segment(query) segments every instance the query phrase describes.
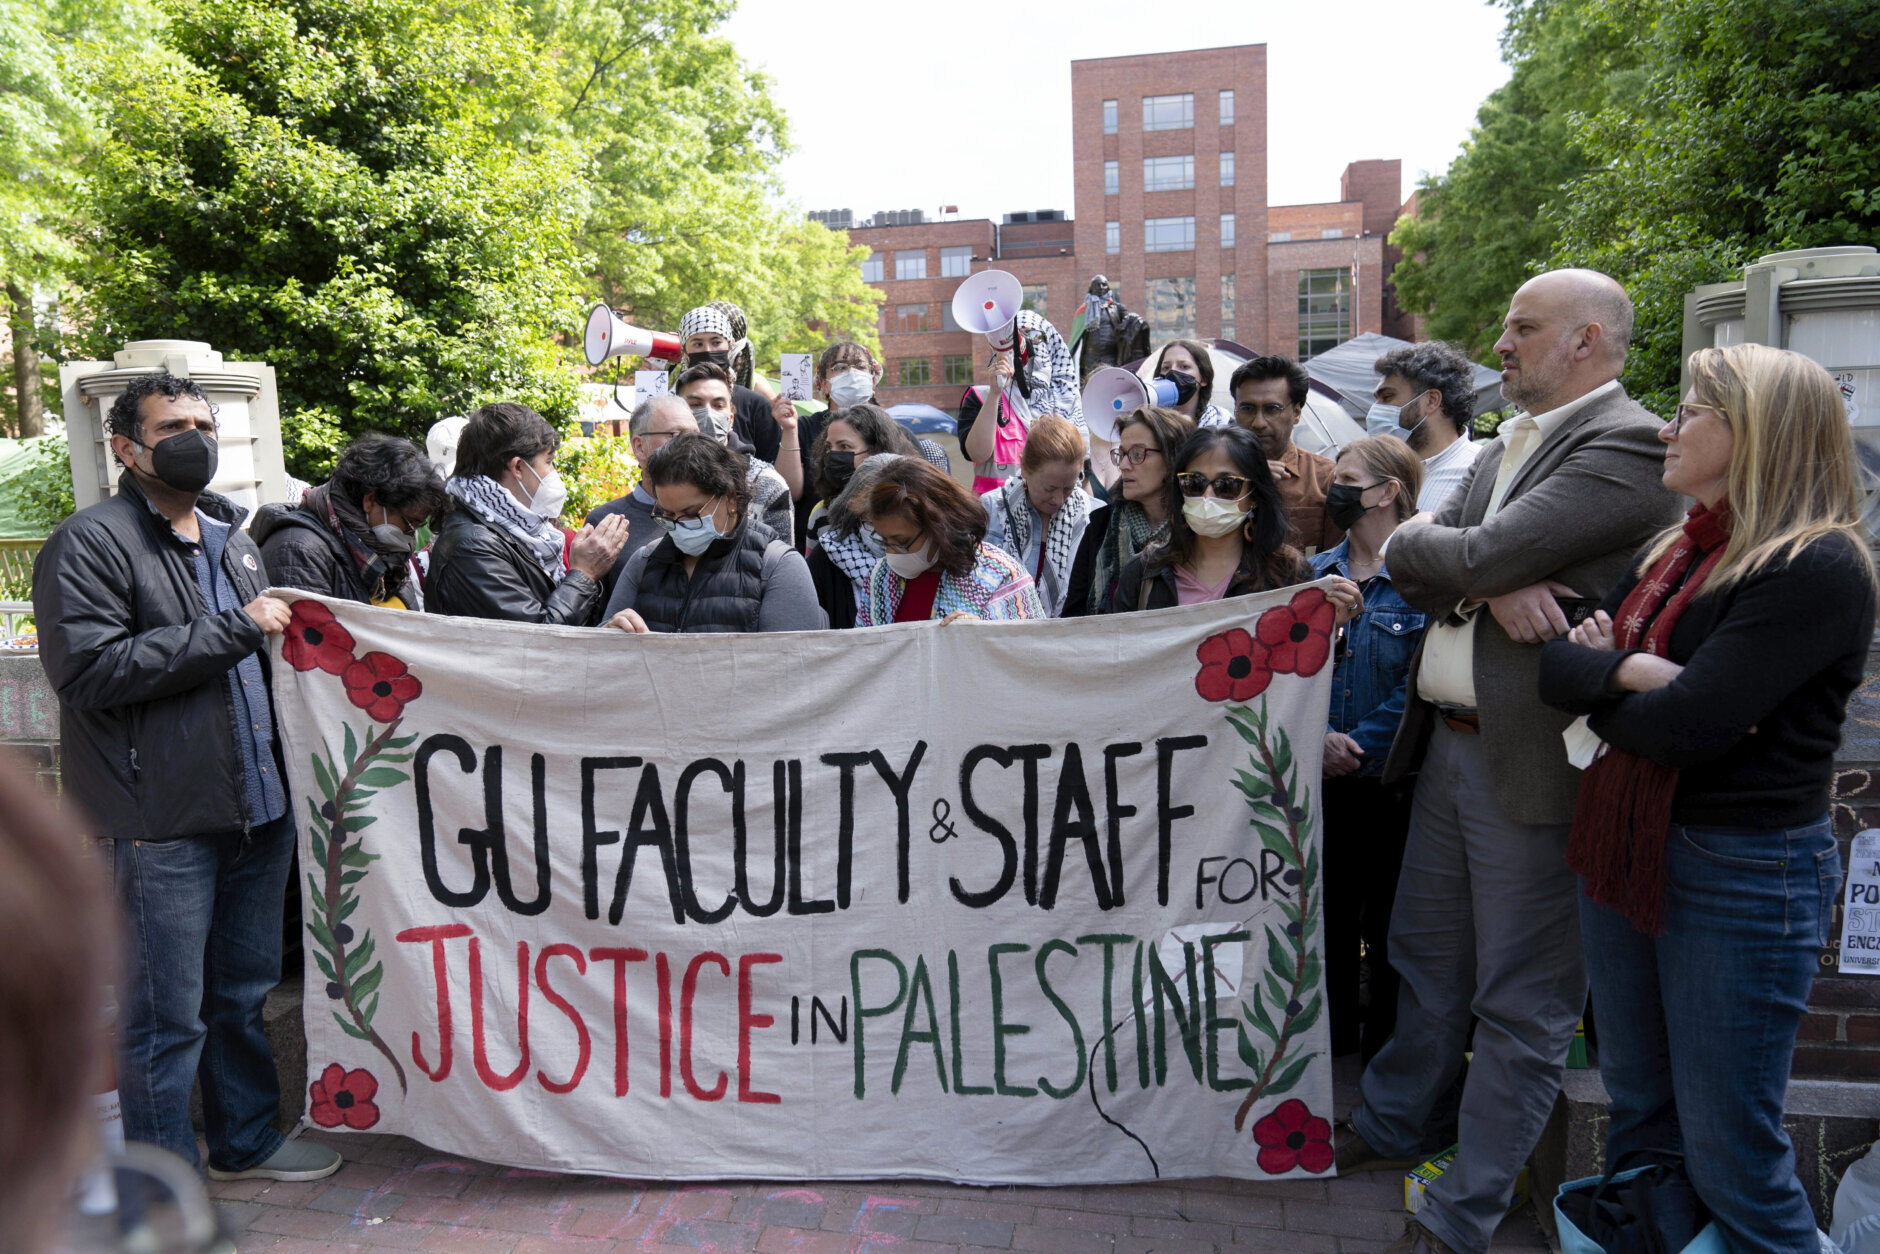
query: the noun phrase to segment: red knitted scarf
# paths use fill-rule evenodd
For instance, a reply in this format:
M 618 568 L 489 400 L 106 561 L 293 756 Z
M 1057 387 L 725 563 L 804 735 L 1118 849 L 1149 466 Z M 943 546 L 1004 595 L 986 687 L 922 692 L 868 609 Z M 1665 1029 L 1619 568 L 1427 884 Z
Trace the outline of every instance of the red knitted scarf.
M 1663 934 L 1665 848 L 1679 772 L 1623 749 L 1608 745 L 1582 777 L 1568 849 L 1568 866 L 1582 877 L 1583 889 L 1591 899 L 1624 915 L 1640 931 L 1653 936 Z M 1699 503 L 1687 515 L 1681 536 L 1624 599 L 1614 626 L 1615 647 L 1666 657 L 1675 625 L 1723 555 L 1731 523 L 1726 505 L 1712 512 Z

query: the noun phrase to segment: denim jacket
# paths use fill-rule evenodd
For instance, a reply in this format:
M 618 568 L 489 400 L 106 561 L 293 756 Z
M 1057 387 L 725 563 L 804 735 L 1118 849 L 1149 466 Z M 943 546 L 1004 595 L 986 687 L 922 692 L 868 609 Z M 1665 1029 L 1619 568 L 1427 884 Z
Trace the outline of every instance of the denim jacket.
M 1386 568 L 1363 585 L 1364 609 L 1345 629 L 1345 647 L 1335 667 L 1328 729 L 1350 735 L 1364 752 L 1357 776 L 1379 776 L 1405 707 L 1409 665 L 1426 627 L 1427 616 L 1411 607 L 1396 591 Z M 1349 544 L 1348 540 L 1310 559 L 1316 577 L 1331 573 L 1349 578 Z

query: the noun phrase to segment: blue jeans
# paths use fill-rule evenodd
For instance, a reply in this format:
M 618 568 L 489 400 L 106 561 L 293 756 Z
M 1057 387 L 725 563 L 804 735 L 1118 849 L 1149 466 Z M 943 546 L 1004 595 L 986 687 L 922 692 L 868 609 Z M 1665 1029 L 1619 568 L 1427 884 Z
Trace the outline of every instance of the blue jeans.
M 1611 1100 L 1607 1160 L 1639 1147 L 1682 1151 L 1695 1189 L 1712 1212 L 1735 1254 L 1817 1254 L 1816 1222 L 1795 1170 L 1793 1147 L 1781 1124 L 1795 1041 L 1839 891 L 1842 868 L 1828 818 L 1803 827 L 1770 831 L 1699 829 L 1673 825 L 1668 835 L 1664 936 L 1653 938 L 1637 932 L 1621 915 L 1581 897 L 1582 931 L 1595 1011 L 1602 1075 Z
M 283 902 L 295 840 L 291 815 L 247 833 L 219 834 L 164 842 L 114 841 L 114 879 L 126 913 L 129 977 L 119 995 L 119 1088 L 126 1139 L 154 1144 L 196 1164 L 198 1148 L 188 1112 L 192 1081 L 200 1075 L 210 1161 L 217 1169 L 244 1170 L 270 1157 L 285 1139 L 272 1125 L 281 1100 L 275 1067 L 263 1026 L 263 998 L 280 981 Z

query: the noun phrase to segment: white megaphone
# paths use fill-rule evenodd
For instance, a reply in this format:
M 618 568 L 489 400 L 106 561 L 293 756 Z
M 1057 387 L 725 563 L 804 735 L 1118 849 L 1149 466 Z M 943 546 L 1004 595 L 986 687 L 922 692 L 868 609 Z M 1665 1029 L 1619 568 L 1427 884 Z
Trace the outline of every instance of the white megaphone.
M 628 323 L 605 304 L 596 304 L 588 315 L 584 333 L 584 351 L 589 365 L 597 366 L 612 357 L 630 354 L 671 361 L 680 358 L 682 346 L 677 334 L 647 330 Z
M 1014 321 L 1023 301 L 1022 285 L 1013 274 L 996 270 L 987 270 L 969 276 L 954 293 L 951 305 L 954 320 L 962 329 L 985 335 L 993 348 L 1002 351 L 1010 349 L 1014 341 Z
M 1145 381 L 1131 371 L 1115 367 L 1102 367 L 1092 373 L 1082 391 L 1083 412 L 1091 434 L 1110 443 L 1117 443 L 1120 422 L 1136 409 L 1148 406 L 1173 407 L 1179 403 L 1179 386 L 1174 380 L 1163 378 Z

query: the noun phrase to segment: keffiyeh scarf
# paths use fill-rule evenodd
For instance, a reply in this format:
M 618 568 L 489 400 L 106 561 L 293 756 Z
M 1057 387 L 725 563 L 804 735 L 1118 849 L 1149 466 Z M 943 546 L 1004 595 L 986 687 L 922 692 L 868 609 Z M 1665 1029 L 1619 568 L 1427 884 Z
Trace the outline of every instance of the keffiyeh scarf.
M 1042 547 L 1044 558 L 1053 573 L 1057 588 L 1067 586 L 1075 554 L 1072 542 L 1076 524 L 1088 511 L 1091 499 L 1081 490 L 1074 490 L 1046 526 Z M 1010 551 L 1022 561 L 1030 543 L 1034 511 L 1022 479 L 1013 478 L 1006 481 L 998 491 L 1006 523 L 1006 535 L 1011 547 Z
M 548 576 L 558 582 L 567 573 L 563 533 L 553 522 L 521 507 L 507 489 L 486 476 L 467 475 L 450 478 L 445 489 L 481 520 L 509 535 L 524 547 Z
M 1034 311 L 1022 310 L 1016 315 L 1015 329 L 1024 342 L 1023 360 L 1014 362 L 1024 374 L 1030 394 L 1020 392 L 1016 383 L 1006 396 L 1017 406 L 1023 406 L 1025 418 L 1050 412 L 1067 420 L 1087 435 L 1087 428 L 1082 410 L 1079 377 L 1068 347 L 1062 337 L 1048 321 Z

